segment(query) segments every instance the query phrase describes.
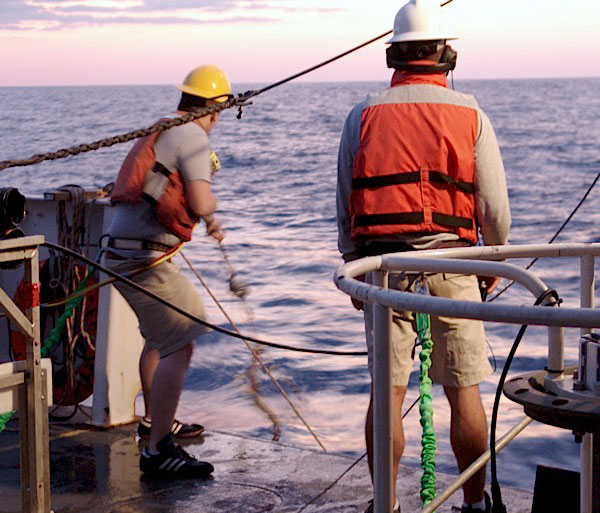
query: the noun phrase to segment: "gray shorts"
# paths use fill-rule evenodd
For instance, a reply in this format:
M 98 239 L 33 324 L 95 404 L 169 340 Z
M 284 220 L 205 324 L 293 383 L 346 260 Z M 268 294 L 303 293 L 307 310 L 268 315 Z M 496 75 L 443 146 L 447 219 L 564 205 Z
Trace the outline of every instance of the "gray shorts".
M 434 383 L 455 387 L 465 387 L 480 383 L 493 371 L 487 358 L 485 333 L 482 320 L 462 319 L 431 315 L 431 333 L 434 344 L 431 357 L 432 363 L 429 374 Z M 407 386 L 413 365 L 415 342 L 417 337 L 415 316 L 413 312 L 394 311 L 392 317 L 392 385 L 397 386 Z M 439 273 L 425 277 L 431 295 L 470 301 L 482 301 L 476 276 Z M 373 333 L 373 309 L 371 304 L 365 304 L 365 327 L 369 359 L 369 368 L 372 377 Z M 412 291 L 414 287 L 413 280 L 401 274 L 389 274 L 389 288 Z
M 158 350 L 161 358 L 175 352 L 190 343 L 197 337 L 209 331 L 206 327 L 176 312 L 167 306 L 132 288 L 120 282 L 115 282 L 115 286 L 124 297 L 137 315 L 140 331 L 146 341 L 147 347 Z M 130 278 L 133 281 L 189 313 L 204 320 L 206 316 L 202 302 L 195 287 L 181 274 L 178 266 L 170 260 Z M 106 257 L 105 265 L 110 269 L 121 274 L 126 273 L 145 265 L 148 261 L 130 260 L 114 260 Z

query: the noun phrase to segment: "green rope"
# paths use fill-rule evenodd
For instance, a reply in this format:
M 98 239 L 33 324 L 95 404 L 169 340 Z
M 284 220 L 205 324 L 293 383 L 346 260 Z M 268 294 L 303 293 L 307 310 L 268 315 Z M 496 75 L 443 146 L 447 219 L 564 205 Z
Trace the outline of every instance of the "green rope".
M 15 412 L 6 412 L 8 413 L 0 414 L 0 433 L 4 430 L 7 423 L 11 418 L 14 413 Z
M 68 318 L 72 315 L 74 310 L 79 306 L 85 296 L 83 295 L 71 298 L 67 301 L 64 312 L 57 321 L 49 336 L 44 342 L 40 350 L 41 357 L 45 357 L 51 353 L 55 345 L 58 343 L 60 335 L 64 329 Z M 89 280 L 96 270 L 91 266 L 89 272 L 79 284 L 73 294 L 75 295 L 86 287 Z M 15 411 L 0 414 L 0 433 L 4 430 L 7 423 L 11 419 Z
M 423 469 L 423 474 L 421 478 L 421 489 L 420 494 L 423 506 L 431 502 L 435 497 L 436 484 L 435 467 L 436 437 L 433 425 L 432 382 L 428 374 L 431 363 L 430 355 L 433 349 L 433 341 L 431 337 L 429 314 L 416 313 L 417 333 L 422 346 L 419 357 L 421 362 L 419 375 L 420 381 L 420 403 L 419 408 L 421 416 L 420 422 L 423 429 L 422 438 L 421 465 Z

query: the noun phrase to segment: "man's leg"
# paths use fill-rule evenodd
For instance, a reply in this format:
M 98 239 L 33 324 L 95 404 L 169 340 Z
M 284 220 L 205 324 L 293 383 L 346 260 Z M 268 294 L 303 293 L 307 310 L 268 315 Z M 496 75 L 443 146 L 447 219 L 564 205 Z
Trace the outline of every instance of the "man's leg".
M 480 396 L 478 384 L 466 387 L 455 387 L 445 386 L 444 389 L 451 408 L 451 418 L 450 439 L 460 472 L 462 472 L 482 454 L 487 450 L 488 442 L 488 433 L 487 420 Z M 483 491 L 485 483 L 485 466 L 463 485 L 464 501 L 469 504 L 475 504 L 483 499 Z
M 405 442 L 402 419 L 402 407 L 408 386 L 392 386 L 392 416 L 393 426 L 392 430 L 393 440 L 393 460 L 394 492 L 395 495 L 396 478 L 399 464 L 405 446 Z M 373 449 L 374 440 L 373 433 L 373 398 L 371 393 L 371 396 L 366 420 L 365 431 L 369 468 L 371 476 L 371 480 L 373 480 L 373 462 L 374 464 Z
M 146 344 L 145 344 L 140 357 L 139 368 L 144 404 L 144 418 L 150 421 L 152 418 L 149 399 L 151 386 L 155 372 L 160 360 L 159 354 L 156 349 L 149 349 Z
M 150 389 L 150 411 L 153 419 L 149 447 L 149 451 L 156 451 L 156 444 L 170 433 L 178 403 L 183 387 L 187 370 L 190 362 L 194 344 L 190 343 L 173 353 L 160 359 L 153 378 Z

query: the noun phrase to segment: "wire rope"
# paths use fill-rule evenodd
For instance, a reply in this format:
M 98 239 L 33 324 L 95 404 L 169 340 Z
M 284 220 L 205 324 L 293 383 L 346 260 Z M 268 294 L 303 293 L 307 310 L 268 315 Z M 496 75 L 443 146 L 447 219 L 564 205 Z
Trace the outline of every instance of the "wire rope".
M 301 513 L 310 505 L 323 496 L 331 489 L 353 468 L 366 456 L 367 456 L 367 452 L 365 452 L 356 460 L 348 467 L 329 485 L 321 492 L 315 496 L 306 503 L 297 511 L 294 513 Z M 420 396 L 417 397 L 408 409 L 406 410 L 402 416 L 403 420 L 408 414 L 420 400 Z
M 37 154 L 28 158 L 0 161 L 0 171 L 14 167 L 22 167 L 37 164 L 47 160 L 56 160 L 107 147 L 145 137 L 153 133 L 163 131 L 176 126 L 184 124 L 209 114 L 237 106 L 239 110 L 238 118 L 241 118 L 241 108 L 248 104 L 248 100 L 272 89 L 327 65 L 368 45 L 392 33 L 394 30 L 390 30 L 320 63 L 267 86 L 259 90 L 254 90 L 239 94 L 237 98 L 232 97 L 221 103 L 217 103 L 193 110 L 180 117 L 158 122 L 144 129 L 137 129 L 130 132 L 103 139 L 93 142 L 42 154 Z M 454 0 L 448 0 L 441 4 L 442 8 Z
M 106 274 L 118 280 L 140 292 L 171 308 L 182 315 L 220 333 L 236 338 L 245 340 L 270 347 L 298 352 L 320 354 L 347 356 L 365 356 L 368 354 L 363 351 L 343 351 L 312 349 L 299 347 L 295 347 L 271 342 L 257 338 L 239 334 L 235 332 L 210 323 L 200 318 L 195 316 L 173 304 L 156 294 L 148 290 L 122 275 L 115 272 L 78 253 L 54 243 L 50 242 L 45 242 L 40 245 L 71 255 L 70 256 L 94 266 Z
M 327 451 L 325 447 L 318 437 L 291 400 L 285 391 L 264 363 L 255 349 L 251 346 L 246 338 L 242 336 L 241 340 L 243 341 L 248 349 L 275 386 L 279 392 L 288 403 L 296 415 L 301 421 L 316 441 L 323 451 Z M 212 292 L 201 276 L 192 265 L 182 251 L 181 256 L 198 279 L 217 306 L 234 329 L 238 335 L 242 335 L 236 324 L 232 319 Z
M 490 431 L 490 469 L 491 473 L 492 513 L 506 513 L 506 508 L 502 501 L 501 491 L 497 476 L 496 434 L 497 420 L 500 400 L 505 381 L 509 370 L 517 350 L 528 325 L 522 325 L 509 352 L 508 356 L 502 371 L 496 391 L 492 412 Z M 558 293 L 553 289 L 546 289 L 536 300 L 534 304 L 536 307 L 549 298 L 554 300 L 546 304 L 546 306 L 554 306 L 560 303 Z
M 547 244 L 552 244 L 554 241 L 567 225 L 575 214 L 583 204 L 600 178 L 600 171 L 593 181 L 584 194 L 582 198 L 577 205 L 572 211 L 560 227 L 551 238 Z M 492 302 L 501 295 L 516 282 L 512 281 L 511 282 L 489 299 L 488 302 Z M 524 268 L 527 270 L 531 268 L 540 258 L 535 258 Z

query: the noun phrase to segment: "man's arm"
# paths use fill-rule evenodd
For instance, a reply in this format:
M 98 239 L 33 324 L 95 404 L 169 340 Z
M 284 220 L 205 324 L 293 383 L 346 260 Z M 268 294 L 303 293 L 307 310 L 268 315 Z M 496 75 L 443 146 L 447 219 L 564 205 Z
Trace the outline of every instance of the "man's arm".
M 215 212 L 217 208 L 217 197 L 211 192 L 211 183 L 203 180 L 197 180 L 185 183 L 186 195 L 186 199 L 188 207 L 197 217 L 209 216 Z
M 483 112 L 479 111 L 480 129 L 475 145 L 475 182 L 476 190 L 475 195 L 478 225 L 485 245 L 502 245 L 507 243 L 511 219 L 505 173 L 502 159 L 494 130 L 488 118 Z
M 483 112 L 479 111 L 480 126 L 475 146 L 475 165 L 476 205 L 478 225 L 485 245 L 502 245 L 507 243 L 511 219 L 505 173 L 501 155 L 494 130 L 488 118 Z M 483 292 L 482 297 L 484 298 L 495 289 L 500 281 L 499 277 L 479 277 L 480 286 Z
M 212 192 L 210 188 L 211 184 L 203 180 L 198 180 L 186 183 L 186 199 L 188 207 L 196 216 L 202 218 L 205 222 L 207 230 L 207 234 L 219 241 L 223 240 L 224 234 L 220 223 L 214 215 L 216 211 L 218 202 L 216 197 Z
M 184 182 L 187 207 L 194 215 L 204 220 L 209 235 L 219 241 L 225 237 L 219 221 L 214 216 L 218 202 L 216 197 L 211 190 L 212 167 L 207 134 L 200 126 L 194 124 L 184 125 L 187 129 L 176 141 L 177 147 L 177 166 Z
M 345 262 L 358 258 L 356 244 L 351 238 L 351 219 L 349 209 L 349 198 L 351 191 L 353 164 L 354 158 L 358 150 L 360 142 L 360 116 L 362 112 L 362 107 L 358 106 L 350 113 L 345 123 L 340 141 L 338 156 L 338 172 L 336 198 L 338 233 L 338 248 L 342 255 Z M 352 305 L 358 310 L 363 310 L 363 302 L 351 297 Z M 363 275 L 356 278 L 363 281 Z
M 337 211 L 338 237 L 338 248 L 346 262 L 358 258 L 356 254 L 356 244 L 351 238 L 351 219 L 349 209 L 349 199 L 351 191 L 353 164 L 354 159 L 360 144 L 360 134 L 362 105 L 358 104 L 351 112 L 346 120 L 341 136 L 338 154 L 336 203 Z

